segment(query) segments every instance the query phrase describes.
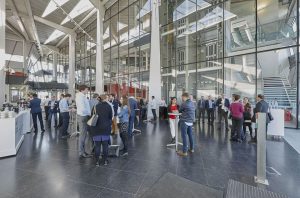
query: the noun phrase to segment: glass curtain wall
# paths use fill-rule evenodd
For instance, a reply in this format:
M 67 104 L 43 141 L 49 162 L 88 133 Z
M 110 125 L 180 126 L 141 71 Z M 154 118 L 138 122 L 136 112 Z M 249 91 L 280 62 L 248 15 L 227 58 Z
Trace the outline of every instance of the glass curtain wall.
M 179 97 L 183 91 L 187 91 L 198 99 L 203 95 L 216 97 L 223 92 L 229 99 L 232 94 L 238 94 L 242 97 L 248 97 L 253 105 L 255 104 L 255 94 L 264 94 L 266 99 L 273 108 L 285 109 L 285 127 L 298 127 L 299 103 L 300 99 L 299 92 L 299 71 L 298 67 L 299 51 L 299 0 L 281 1 L 255 0 L 242 1 L 238 0 L 175 0 L 173 1 L 163 1 L 160 7 L 161 41 L 162 96 L 166 98 L 174 96 Z
M 76 86 L 84 84 L 84 85 L 88 86 L 90 90 L 90 94 L 95 90 L 96 72 L 96 26 L 97 24 L 95 19 L 94 21 L 89 24 L 84 30 L 87 34 L 85 34 L 81 32 L 77 34 L 77 39 L 75 45 L 76 52 L 75 75 L 75 80 Z
M 124 95 L 146 98 L 148 94 L 149 71 L 150 59 L 150 52 L 151 8 L 151 0 L 122 0 L 117 2 L 106 11 L 104 25 L 104 77 L 105 91 L 108 93 L 113 93 L 119 96 Z

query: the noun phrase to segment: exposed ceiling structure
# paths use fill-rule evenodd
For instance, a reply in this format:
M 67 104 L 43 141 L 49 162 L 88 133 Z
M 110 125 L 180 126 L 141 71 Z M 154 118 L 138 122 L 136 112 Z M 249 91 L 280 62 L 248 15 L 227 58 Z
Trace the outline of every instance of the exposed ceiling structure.
M 49 54 L 52 50 L 49 46 L 60 47 L 63 43 L 68 42 L 68 35 L 69 31 L 79 33 L 83 25 L 88 22 L 96 19 L 96 6 L 100 5 L 104 5 L 104 9 L 112 3 L 117 2 L 114 0 L 24 0 L 20 1 L 16 0 L 6 0 L 6 27 L 7 37 L 11 40 L 20 41 L 25 40 L 28 42 L 35 43 L 41 56 Z

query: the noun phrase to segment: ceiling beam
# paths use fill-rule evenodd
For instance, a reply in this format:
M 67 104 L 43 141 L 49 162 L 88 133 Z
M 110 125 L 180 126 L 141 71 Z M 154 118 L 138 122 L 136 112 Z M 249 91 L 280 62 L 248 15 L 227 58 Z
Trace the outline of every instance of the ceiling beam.
M 85 18 L 81 20 L 78 24 L 80 26 L 84 23 L 96 13 L 97 9 L 95 7 L 89 14 L 84 17 Z M 56 47 L 59 47 L 68 37 L 68 35 L 66 35 L 57 43 Z M 73 28 L 73 32 L 74 32 L 80 27 L 76 26 Z
M 22 20 L 19 15 L 15 4 L 13 0 L 10 0 L 8 1 L 9 5 L 10 6 L 14 16 L 17 18 L 17 22 L 20 28 L 21 29 L 24 36 L 26 40 L 29 40 L 28 34 L 27 34 L 25 26 Z
M 25 40 L 25 39 L 24 35 L 17 30 L 9 21 L 6 21 L 6 26 L 18 36 L 22 39 Z
M 27 11 L 29 16 L 29 20 L 32 26 L 33 31 L 35 38 L 36 44 L 37 42 L 39 52 L 42 57 L 43 55 L 43 53 L 41 45 L 37 31 L 35 23 L 32 12 L 31 7 L 29 0 L 24 0 Z
M 34 18 L 33 16 L 34 20 L 49 26 L 60 31 L 65 33 L 66 34 L 73 34 L 74 31 L 72 29 L 68 28 L 65 27 L 58 24 L 45 19 L 38 16 L 34 16 Z
M 5 38 L 9 40 L 22 42 L 23 40 L 23 38 L 21 38 L 18 36 L 12 33 L 10 33 L 6 32 L 5 37 Z M 9 26 L 8 28 L 10 29 Z

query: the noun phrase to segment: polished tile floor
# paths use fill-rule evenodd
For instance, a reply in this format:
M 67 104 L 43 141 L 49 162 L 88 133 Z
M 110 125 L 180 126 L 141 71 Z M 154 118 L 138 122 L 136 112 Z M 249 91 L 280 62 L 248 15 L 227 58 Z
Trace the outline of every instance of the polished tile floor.
M 124 158 L 111 158 L 108 167 L 95 167 L 93 159 L 78 159 L 78 142 L 77 138 L 66 140 L 59 139 L 58 131 L 53 129 L 47 131 L 44 135 L 40 134 L 36 136 L 27 133 L 23 144 L 17 156 L 0 160 L 0 197 L 19 197 L 26 198 L 30 197 L 57 198 L 79 197 L 90 198 L 138 197 L 150 188 L 164 173 L 169 172 L 173 173 L 198 183 L 220 190 L 224 189 L 229 178 L 237 180 L 254 186 L 253 177 L 256 173 L 256 145 L 234 143 L 228 142 L 229 134 L 214 127 L 195 125 L 195 153 L 185 158 L 178 157 L 173 148 L 166 148 L 170 136 L 167 121 L 162 121 L 155 124 L 148 123 L 142 126 L 143 134 L 131 138 L 129 156 Z M 300 155 L 285 142 L 267 141 L 267 160 L 269 185 L 266 189 L 288 195 L 293 198 L 300 197 Z M 118 137 L 115 141 L 120 141 Z

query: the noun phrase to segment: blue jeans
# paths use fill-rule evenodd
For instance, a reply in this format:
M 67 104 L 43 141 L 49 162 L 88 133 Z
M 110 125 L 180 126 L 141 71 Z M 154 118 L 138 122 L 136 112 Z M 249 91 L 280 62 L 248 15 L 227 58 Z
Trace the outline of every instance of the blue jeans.
M 51 126 L 52 116 L 54 116 L 55 127 L 56 125 L 57 127 L 57 114 L 58 113 L 49 111 L 48 120 L 48 125 Z
M 135 119 L 135 114 L 131 114 L 129 118 L 128 133 L 129 136 L 132 136 L 133 130 L 133 126 Z
M 181 132 L 183 147 L 183 152 L 186 153 L 188 149 L 187 140 L 186 135 L 188 135 L 190 146 L 191 151 L 193 149 L 194 149 L 193 137 L 192 132 L 192 126 L 189 126 L 184 123 L 186 122 L 181 121 L 180 124 Z
M 106 160 L 107 160 L 108 156 L 108 141 L 96 141 L 94 142 L 95 146 L 95 154 L 96 160 L 98 160 L 100 156 L 101 150 L 101 146 L 102 144 L 103 154 L 103 159 Z

